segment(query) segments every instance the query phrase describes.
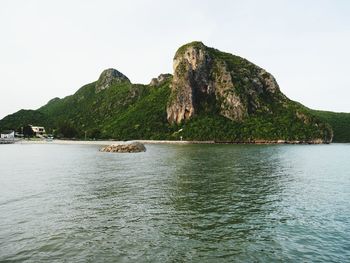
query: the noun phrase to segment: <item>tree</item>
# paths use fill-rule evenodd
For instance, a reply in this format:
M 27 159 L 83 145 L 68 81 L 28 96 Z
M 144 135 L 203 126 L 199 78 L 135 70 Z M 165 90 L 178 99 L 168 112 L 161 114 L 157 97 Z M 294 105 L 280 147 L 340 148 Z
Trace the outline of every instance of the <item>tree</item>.
M 76 128 L 74 127 L 72 123 L 68 121 L 63 121 L 65 122 L 61 122 L 58 126 L 57 133 L 58 136 L 66 138 L 75 138 L 78 136 L 78 132 Z
M 23 127 L 23 133 L 24 137 L 29 138 L 34 136 L 34 133 L 30 125 L 27 125 Z

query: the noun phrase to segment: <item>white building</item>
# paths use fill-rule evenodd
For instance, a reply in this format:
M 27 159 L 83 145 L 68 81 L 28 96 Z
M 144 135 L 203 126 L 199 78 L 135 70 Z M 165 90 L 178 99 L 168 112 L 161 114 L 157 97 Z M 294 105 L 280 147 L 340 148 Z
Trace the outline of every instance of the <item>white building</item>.
M 11 140 L 15 138 L 15 132 L 12 130 L 5 130 L 7 131 L 2 131 L 0 135 L 0 138 L 3 139 Z
M 36 126 L 29 125 L 31 128 L 33 132 L 36 136 L 41 136 L 46 133 L 45 130 L 45 128 L 44 127 Z

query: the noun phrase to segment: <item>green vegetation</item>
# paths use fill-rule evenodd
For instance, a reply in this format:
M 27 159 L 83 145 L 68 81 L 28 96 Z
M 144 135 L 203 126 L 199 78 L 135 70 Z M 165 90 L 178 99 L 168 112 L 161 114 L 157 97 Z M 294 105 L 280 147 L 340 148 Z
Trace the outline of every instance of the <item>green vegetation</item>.
M 22 129 L 29 124 L 31 124 L 39 126 L 47 126 L 51 123 L 50 122 L 47 117 L 47 115 L 42 113 L 43 112 L 32 110 L 23 110 L 23 109 L 13 114 L 11 114 L 0 120 L 0 130 L 14 130 L 22 133 Z
M 169 125 L 166 118 L 166 106 L 170 95 L 169 80 L 158 87 L 150 87 L 146 85 L 136 85 L 128 83 L 121 83 L 95 94 L 95 83 L 85 85 L 73 95 L 62 99 L 55 99 L 37 110 L 21 110 L 4 118 L 0 122 L 0 129 L 14 129 L 20 131 L 20 128 L 28 124 L 45 126 L 48 131 L 54 131 L 55 137 L 70 138 L 85 138 L 85 134 L 89 139 L 105 139 L 109 138 L 121 140 L 140 139 L 162 139 L 179 140 L 181 135 L 184 140 L 201 140 L 230 141 L 239 142 L 255 140 L 306 140 L 313 136 L 325 137 L 327 134 L 321 134 L 317 126 L 306 125 L 294 115 L 295 111 L 308 113 L 308 109 L 297 103 L 291 102 L 288 108 L 275 106 L 276 114 L 270 114 L 259 112 L 253 114 L 243 122 L 235 122 L 212 112 L 204 112 L 190 120 L 178 125 Z M 350 142 L 350 114 L 318 111 L 312 111 L 313 114 L 323 121 L 330 124 L 334 131 L 334 142 Z M 312 121 L 317 122 L 317 117 Z
M 182 137 L 185 140 L 214 140 L 220 142 L 245 142 L 261 140 L 283 140 L 308 141 L 316 138 L 326 140 L 331 137 L 330 124 L 334 132 L 334 142 L 350 142 L 350 113 L 337 113 L 311 110 L 296 102 L 291 101 L 280 92 L 277 85 L 275 93 L 251 93 L 251 80 L 261 73 L 261 69 L 243 58 L 211 48 L 207 48 L 210 56 L 214 58 L 213 65 L 213 74 L 219 74 L 220 64 L 225 64 L 230 72 L 237 92 L 247 111 L 247 116 L 241 121 L 233 121 L 219 114 L 221 105 L 215 95 L 208 96 L 200 93 L 194 95 L 197 104 L 197 111 L 194 117 L 179 124 L 169 124 L 167 120 L 167 105 L 175 96 L 170 87 L 171 77 L 161 84 L 156 86 L 133 84 L 123 75 L 116 81 L 111 81 L 106 89 L 96 89 L 100 82 L 93 82 L 82 87 L 74 94 L 61 99 L 55 97 L 42 107 L 36 110 L 21 110 L 0 120 L 0 130 L 11 129 L 18 131 L 29 124 L 45 127 L 47 132 L 53 134 L 59 138 L 76 138 L 129 140 L 133 139 L 178 140 Z M 200 42 L 193 42 L 183 46 L 177 51 L 176 56 L 182 55 L 190 45 L 196 48 L 206 47 Z M 186 75 L 186 65 L 181 65 L 183 70 Z M 271 77 L 267 75 L 262 78 Z
M 205 45 L 200 41 L 195 41 L 191 42 L 180 47 L 177 51 L 175 55 L 175 57 L 180 56 L 182 56 L 185 52 L 188 47 L 199 48 L 205 47 Z
M 340 142 L 338 143 L 345 142 L 350 142 L 350 113 L 339 113 L 335 112 L 323 111 L 312 110 L 311 112 L 320 119 L 325 122 L 330 124 L 333 130 L 334 134 L 333 142 Z
M 263 140 L 269 140 L 274 141 L 279 140 L 302 141 L 307 141 L 311 138 L 320 138 L 325 139 L 329 137 L 327 125 L 320 122 L 315 118 L 309 121 L 316 125 L 310 125 L 306 124 L 295 115 L 295 106 L 301 113 L 305 110 L 292 102 L 290 108 L 280 108 L 280 112 L 276 114 L 262 114 L 260 113 L 254 114 L 242 122 L 237 122 L 231 121 L 224 117 L 216 114 L 205 114 L 196 116 L 192 119 L 178 126 L 178 129 L 183 128 L 181 134 L 185 139 L 194 140 L 214 140 L 220 142 L 245 142 Z
M 85 138 L 85 134 L 89 139 L 104 139 L 111 138 L 120 140 L 137 139 L 166 139 L 173 132 L 166 119 L 166 105 L 170 94 L 169 83 L 170 80 L 157 87 L 152 87 L 145 85 L 133 84 L 126 82 L 115 84 L 109 88 L 96 93 L 95 90 L 95 83 L 88 84 L 79 89 L 74 95 L 68 96 L 62 99 L 55 99 L 37 110 L 22 110 L 6 117 L 0 121 L 0 129 L 14 129 L 20 131 L 21 127 L 30 124 L 45 126 L 46 130 L 52 131 L 56 137 L 67 138 Z

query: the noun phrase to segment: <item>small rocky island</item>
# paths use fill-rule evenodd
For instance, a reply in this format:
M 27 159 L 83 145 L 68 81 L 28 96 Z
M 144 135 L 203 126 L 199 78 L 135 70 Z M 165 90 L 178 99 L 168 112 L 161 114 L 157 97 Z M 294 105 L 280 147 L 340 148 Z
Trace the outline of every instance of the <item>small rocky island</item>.
M 145 146 L 141 143 L 137 142 L 122 142 L 118 143 L 115 143 L 111 145 L 104 147 L 100 149 L 101 152 L 105 152 L 122 153 L 132 153 L 145 152 L 146 150 Z

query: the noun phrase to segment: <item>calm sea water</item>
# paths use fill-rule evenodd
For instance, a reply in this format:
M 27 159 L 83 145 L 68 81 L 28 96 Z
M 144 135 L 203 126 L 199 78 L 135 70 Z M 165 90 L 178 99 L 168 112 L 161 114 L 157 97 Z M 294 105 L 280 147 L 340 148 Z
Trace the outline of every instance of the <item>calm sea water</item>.
M 98 152 L 98 146 L 88 145 L 41 145 L 16 144 L 0 146 L 0 262 L 172 262 L 350 262 L 350 145 L 343 144 L 323 145 L 270 145 L 147 145 L 147 152 L 135 154 L 115 154 Z

